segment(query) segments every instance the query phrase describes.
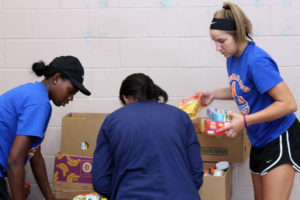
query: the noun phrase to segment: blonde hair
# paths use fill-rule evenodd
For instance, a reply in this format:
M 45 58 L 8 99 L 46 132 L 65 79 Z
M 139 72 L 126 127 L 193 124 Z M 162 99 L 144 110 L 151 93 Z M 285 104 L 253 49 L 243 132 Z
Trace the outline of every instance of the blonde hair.
M 214 14 L 214 18 L 221 19 L 227 19 L 234 20 L 236 24 L 236 29 L 238 30 L 232 31 L 226 31 L 231 35 L 232 35 L 236 42 L 239 48 L 240 48 L 245 41 L 248 41 L 248 39 L 252 40 L 251 35 L 252 37 L 252 25 L 250 21 L 243 11 L 242 11 L 240 7 L 235 4 L 231 2 L 224 2 L 223 7 L 224 8 L 219 10 Z

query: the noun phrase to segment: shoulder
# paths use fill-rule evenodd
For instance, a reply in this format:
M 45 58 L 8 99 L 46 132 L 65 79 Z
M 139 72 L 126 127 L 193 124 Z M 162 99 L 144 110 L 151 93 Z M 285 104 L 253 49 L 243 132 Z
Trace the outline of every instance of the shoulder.
M 43 84 L 41 82 L 37 82 L 35 83 L 30 83 L 24 84 L 13 89 L 7 92 L 7 96 L 15 102 L 20 105 L 21 104 L 24 106 L 35 105 L 44 104 L 48 107 L 50 106 L 51 108 L 50 102 L 47 91 Z
M 258 62 L 268 62 L 273 61 L 272 57 L 263 49 L 258 46 L 253 42 L 252 41 L 249 45 L 249 51 L 248 56 L 252 58 L 253 59 L 251 59 L 253 63 Z

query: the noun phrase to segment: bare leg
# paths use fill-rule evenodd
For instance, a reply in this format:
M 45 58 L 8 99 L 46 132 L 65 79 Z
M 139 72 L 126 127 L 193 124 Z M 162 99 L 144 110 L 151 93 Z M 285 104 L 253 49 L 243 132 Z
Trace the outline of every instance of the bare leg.
M 254 190 L 254 194 L 255 200 L 263 200 L 262 189 L 262 177 L 258 174 L 251 173 L 253 185 Z
M 289 164 L 283 164 L 273 169 L 266 175 L 261 177 L 262 188 L 263 200 L 288 200 L 293 187 L 294 182 L 295 172 L 294 168 Z

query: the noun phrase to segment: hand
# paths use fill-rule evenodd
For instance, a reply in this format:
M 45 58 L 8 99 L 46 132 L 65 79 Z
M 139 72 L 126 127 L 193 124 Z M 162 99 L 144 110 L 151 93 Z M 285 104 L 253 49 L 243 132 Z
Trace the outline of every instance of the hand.
M 207 106 L 214 100 L 213 93 L 212 91 L 199 91 L 195 93 L 198 94 L 202 94 L 202 104 L 203 106 Z
M 229 116 L 232 117 L 232 120 L 229 125 L 226 126 L 217 130 L 217 132 L 225 131 L 228 130 L 227 136 L 230 137 L 234 137 L 241 132 L 244 128 L 243 116 L 241 114 L 233 113 L 228 113 Z

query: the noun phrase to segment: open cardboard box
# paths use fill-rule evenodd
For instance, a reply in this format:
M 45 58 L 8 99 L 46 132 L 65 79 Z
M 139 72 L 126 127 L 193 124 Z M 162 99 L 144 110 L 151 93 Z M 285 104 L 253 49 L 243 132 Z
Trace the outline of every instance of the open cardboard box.
M 246 128 L 239 134 L 233 138 L 228 137 L 225 135 L 209 135 L 200 131 L 203 131 L 203 127 L 201 127 L 201 118 L 197 118 L 192 121 L 195 129 L 197 133 L 197 136 L 201 146 L 201 153 L 203 161 L 211 161 L 216 162 L 225 160 L 232 163 L 241 163 L 249 157 L 251 146 L 250 142 L 247 135 Z
M 61 147 L 61 152 L 56 154 L 54 167 L 53 186 L 54 197 L 59 200 L 71 199 L 78 194 L 84 193 L 93 192 L 93 188 L 91 178 L 92 159 L 94 151 L 96 147 L 96 142 L 99 131 L 102 124 L 108 114 L 106 113 L 69 113 L 63 117 L 62 122 Z
M 223 176 L 204 176 L 203 179 L 203 184 L 200 189 L 199 192 L 200 196 L 202 200 L 230 200 L 232 195 L 232 171 L 231 164 L 230 166 L 225 172 Z M 205 162 L 203 164 L 204 168 L 210 168 L 216 164 L 217 163 Z
M 70 113 L 63 117 L 62 122 L 61 146 L 61 152 L 69 155 L 84 156 L 92 157 L 96 146 L 96 142 L 99 131 L 102 124 L 108 114 L 106 113 Z
M 96 146 L 96 139 L 103 121 L 108 114 L 104 113 L 70 113 L 63 117 L 62 127 L 61 152 L 56 155 L 55 166 L 62 162 L 66 164 L 68 168 L 68 172 L 71 173 L 71 168 L 68 162 L 67 156 L 72 159 L 71 165 L 76 165 L 76 160 L 89 158 L 92 159 L 93 153 Z M 210 167 L 218 161 L 226 160 L 230 162 L 242 162 L 249 155 L 250 145 L 249 150 L 247 145 L 249 141 L 245 131 L 236 138 L 231 139 L 224 136 L 212 136 L 201 133 L 197 134 L 199 140 L 201 145 L 202 157 L 203 161 L 216 161 L 213 163 L 204 162 L 204 168 Z M 204 181 L 203 185 L 199 191 L 202 200 L 229 200 L 231 196 L 232 192 L 231 184 L 232 180 L 232 170 L 230 167 L 223 177 L 204 177 Z M 67 173 L 59 178 L 65 178 L 65 180 L 58 179 L 58 173 L 56 176 L 54 170 L 54 177 L 53 189 L 55 198 L 60 200 L 67 199 L 71 199 L 78 194 L 88 192 L 93 192 L 91 181 L 90 182 L 82 181 L 79 177 L 66 180 Z M 82 165 L 78 164 L 77 175 L 83 172 Z M 192 121 L 197 131 L 199 124 L 197 124 L 197 119 Z M 87 146 L 83 146 L 81 142 L 86 142 Z M 61 160 L 64 155 L 67 160 Z

